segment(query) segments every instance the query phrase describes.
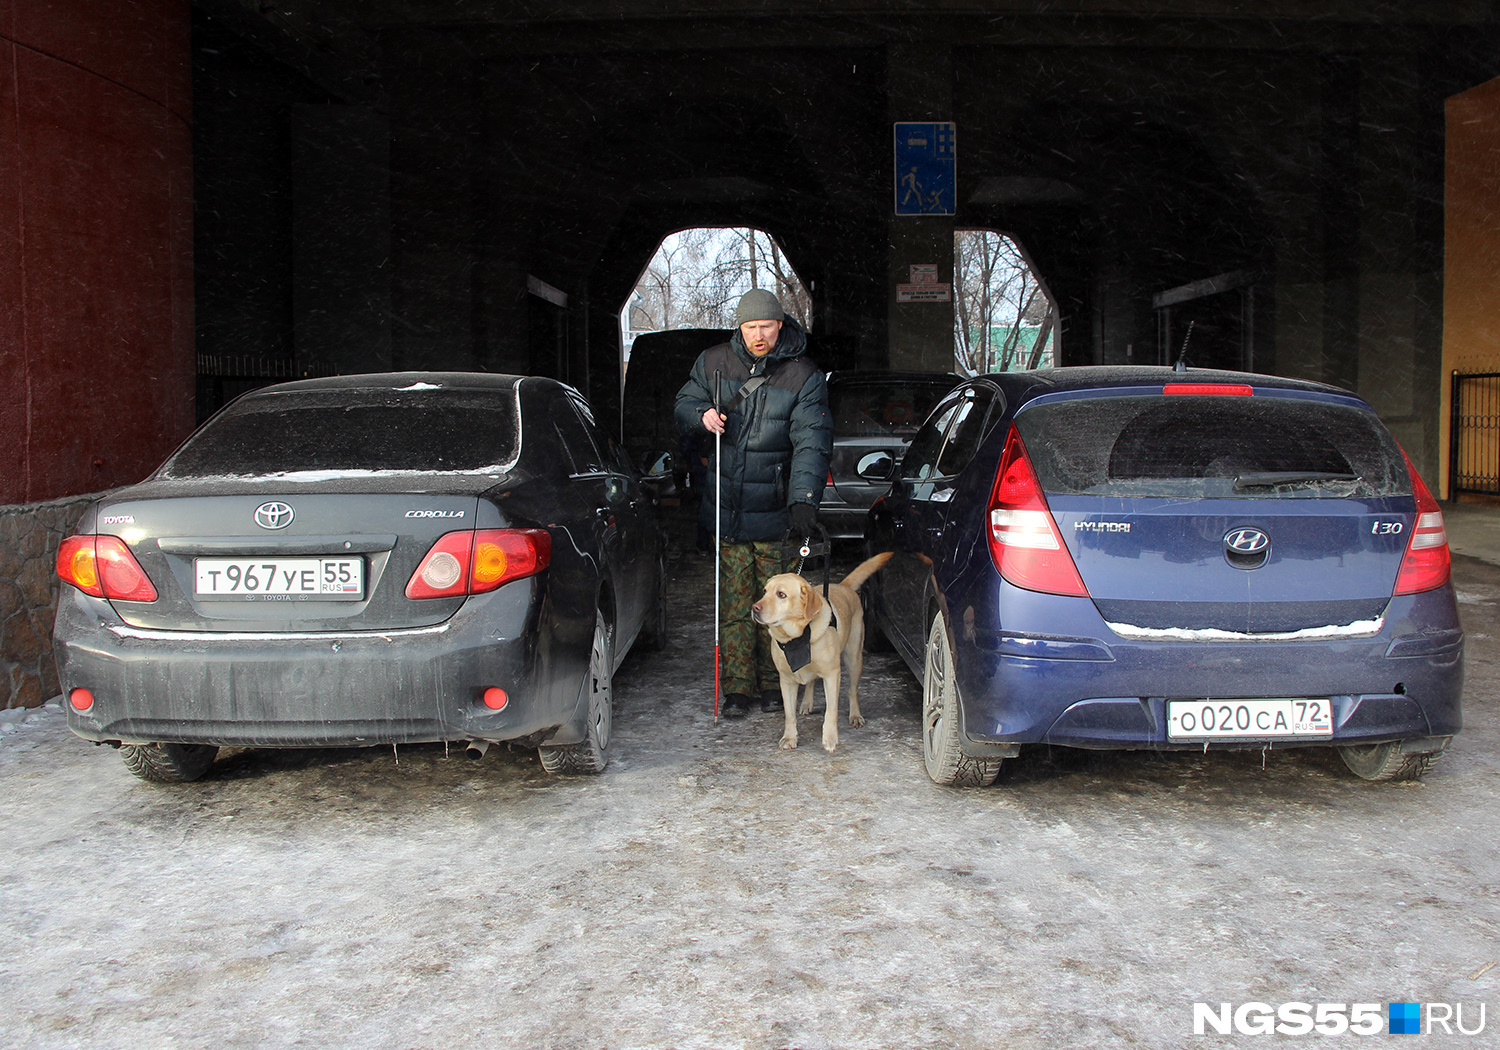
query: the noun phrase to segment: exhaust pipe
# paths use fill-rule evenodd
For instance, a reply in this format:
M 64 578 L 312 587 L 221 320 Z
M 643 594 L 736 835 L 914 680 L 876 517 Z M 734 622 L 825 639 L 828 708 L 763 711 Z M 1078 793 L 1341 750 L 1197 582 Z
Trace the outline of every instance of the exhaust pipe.
M 483 758 L 490 746 L 491 741 L 480 739 L 468 741 L 465 747 L 465 754 L 470 760 L 477 761 Z

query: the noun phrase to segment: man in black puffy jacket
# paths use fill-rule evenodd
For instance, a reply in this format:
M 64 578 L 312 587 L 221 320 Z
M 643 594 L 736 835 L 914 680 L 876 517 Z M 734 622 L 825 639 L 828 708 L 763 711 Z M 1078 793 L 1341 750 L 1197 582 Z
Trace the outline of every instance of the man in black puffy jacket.
M 718 503 L 722 533 L 720 606 L 723 709 L 727 717 L 744 717 L 751 698 L 759 695 L 763 711 L 780 701 L 779 679 L 769 653 L 770 638 L 751 621 L 750 605 L 762 595 L 767 578 L 783 570 L 780 549 L 789 535 L 799 540 L 812 535 L 828 472 L 833 432 L 824 374 L 806 356 L 806 333 L 794 318 L 786 316 L 776 296 L 756 288 L 741 297 L 736 311 L 739 330 L 729 342 L 712 347 L 699 356 L 676 399 L 675 417 L 685 435 L 719 434 L 720 463 L 710 465 L 710 475 L 700 510 L 700 521 L 711 534 L 715 527 L 714 470 L 719 472 L 721 488 Z

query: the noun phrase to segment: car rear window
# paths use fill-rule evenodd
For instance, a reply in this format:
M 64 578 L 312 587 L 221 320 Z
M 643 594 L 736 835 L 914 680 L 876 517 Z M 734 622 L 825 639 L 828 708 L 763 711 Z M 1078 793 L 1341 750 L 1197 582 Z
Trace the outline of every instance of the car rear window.
M 915 433 L 939 399 L 949 391 L 956 382 L 893 380 L 879 383 L 834 383 L 830 388 L 830 405 L 836 434 L 842 436 L 879 436 L 892 434 L 909 436 Z
M 469 390 L 420 385 L 404 389 L 329 389 L 255 393 L 242 398 L 208 422 L 160 469 L 159 476 L 178 478 L 257 475 L 305 471 L 478 471 L 511 463 L 519 444 L 516 397 L 512 390 Z
M 1046 493 L 1191 498 L 1362 498 L 1410 494 L 1410 479 L 1398 446 L 1373 413 L 1352 406 L 1274 396 L 1156 395 L 1152 396 L 1104 396 L 1035 404 L 1017 414 L 1016 423 Z

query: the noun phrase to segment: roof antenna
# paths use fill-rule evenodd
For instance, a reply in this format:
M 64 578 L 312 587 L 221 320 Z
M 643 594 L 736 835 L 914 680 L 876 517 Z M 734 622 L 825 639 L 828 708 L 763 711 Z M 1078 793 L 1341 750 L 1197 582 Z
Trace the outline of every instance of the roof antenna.
M 1189 321 L 1187 331 L 1184 336 L 1178 357 L 1174 364 L 1174 372 L 1186 372 L 1187 368 L 1186 360 L 1188 347 L 1195 323 L 1195 321 Z

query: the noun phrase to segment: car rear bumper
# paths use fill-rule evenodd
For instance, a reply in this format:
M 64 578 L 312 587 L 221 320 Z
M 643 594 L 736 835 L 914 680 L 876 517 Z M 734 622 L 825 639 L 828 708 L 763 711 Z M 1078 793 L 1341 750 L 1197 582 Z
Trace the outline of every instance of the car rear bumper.
M 953 611 L 956 673 L 962 705 L 964 749 L 979 756 L 1020 743 L 1044 742 L 1075 747 L 1181 749 L 1319 746 L 1450 737 L 1462 728 L 1463 640 L 1451 591 L 1444 589 L 1393 599 L 1378 629 L 1353 636 L 1290 640 L 1145 640 L 1122 637 L 1108 627 L 1088 600 L 1038 594 L 1002 585 L 1001 599 L 988 617 L 974 605 Z M 1287 736 L 1169 739 L 1166 704 L 1173 699 L 1246 699 L 1329 697 L 1333 712 L 1331 737 Z M 1006 624 L 1024 623 L 1035 630 L 1001 629 L 999 610 L 1004 608 Z
M 533 609 L 535 592 L 530 580 L 488 594 L 470 599 L 449 621 L 427 628 L 381 632 L 231 633 L 142 630 L 122 624 L 107 603 L 66 588 L 53 634 L 64 695 L 81 686 L 93 693 L 94 705 L 82 713 L 65 701 L 69 728 L 85 739 L 109 742 L 177 742 L 243 746 L 347 746 L 471 739 L 504 740 L 550 733 L 575 716 L 593 625 L 565 637 Z M 504 689 L 510 701 L 498 712 L 483 704 L 483 692 L 492 685 Z M 541 631 L 550 632 L 548 644 L 537 643 Z

